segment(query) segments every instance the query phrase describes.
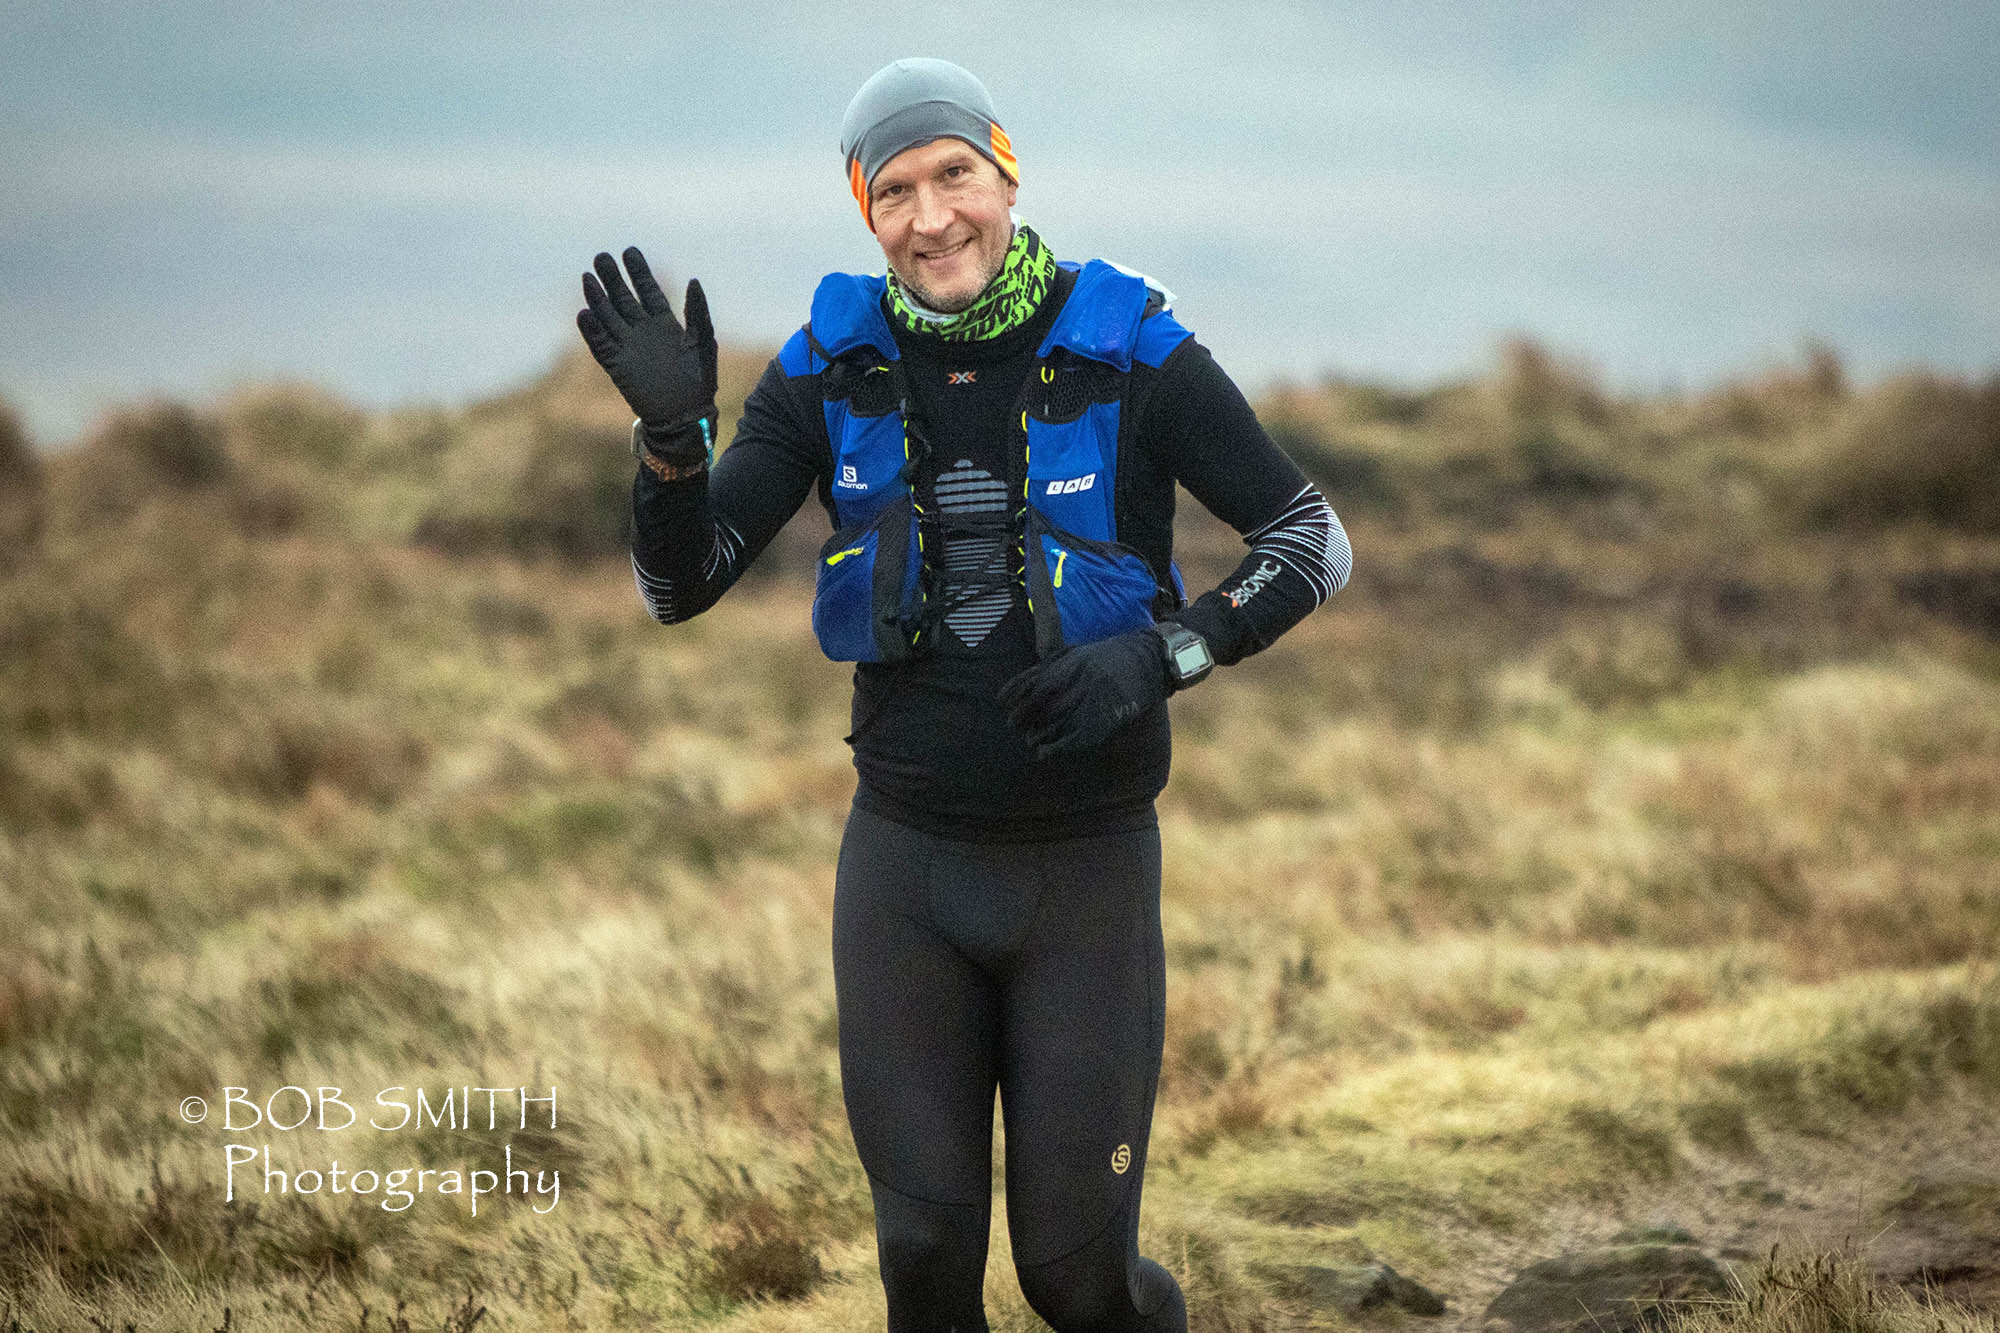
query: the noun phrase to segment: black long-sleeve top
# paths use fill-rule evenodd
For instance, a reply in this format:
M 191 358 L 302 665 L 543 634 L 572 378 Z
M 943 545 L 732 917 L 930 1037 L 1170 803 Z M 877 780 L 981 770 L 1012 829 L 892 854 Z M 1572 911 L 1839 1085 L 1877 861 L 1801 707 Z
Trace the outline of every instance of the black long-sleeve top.
M 949 612 L 929 651 L 902 665 L 857 664 L 850 737 L 859 778 L 856 803 L 888 818 L 944 835 L 979 841 L 1037 841 L 1144 826 L 1167 779 L 1170 745 L 1166 706 L 1150 709 L 1093 750 L 1036 761 L 996 700 L 1001 684 L 1036 661 L 1023 590 L 951 582 L 952 574 L 985 564 L 991 539 L 946 528 L 942 554 Z M 1204 347 L 1190 336 L 1156 370 L 1134 363 L 1125 410 L 1138 414 L 1120 454 L 1115 497 L 1118 540 L 1140 551 L 1163 576 L 1171 556 L 1175 482 L 1244 536 L 1250 550 L 1233 574 L 1173 617 L 1205 636 L 1219 666 L 1260 650 L 1340 588 L 1352 567 L 1348 537 L 1328 503 L 1262 429 L 1241 393 Z M 642 466 L 634 483 L 633 575 L 651 615 L 664 624 L 684 620 L 712 606 L 813 492 L 832 518 L 832 464 L 818 375 L 788 376 L 774 357 L 747 401 L 733 441 L 708 474 L 663 482 Z M 984 342 L 951 342 L 894 328 L 916 410 L 927 422 L 933 447 L 915 483 L 929 512 L 999 513 L 1020 490 L 1021 459 L 1008 443 L 1010 407 L 1043 337 L 1075 282 L 1066 268 L 1034 317 L 1015 330 Z

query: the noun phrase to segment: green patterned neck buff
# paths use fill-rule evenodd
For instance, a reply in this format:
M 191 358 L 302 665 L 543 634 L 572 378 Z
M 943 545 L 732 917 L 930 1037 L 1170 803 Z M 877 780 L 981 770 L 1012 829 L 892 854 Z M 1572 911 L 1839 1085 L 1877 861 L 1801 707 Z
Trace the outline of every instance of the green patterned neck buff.
M 1019 224 L 999 272 L 966 310 L 944 316 L 927 310 L 907 296 L 892 270 L 886 277 L 890 314 L 903 329 L 956 341 L 989 340 L 1021 325 L 1034 314 L 1052 285 L 1057 266 L 1050 250 L 1026 224 Z

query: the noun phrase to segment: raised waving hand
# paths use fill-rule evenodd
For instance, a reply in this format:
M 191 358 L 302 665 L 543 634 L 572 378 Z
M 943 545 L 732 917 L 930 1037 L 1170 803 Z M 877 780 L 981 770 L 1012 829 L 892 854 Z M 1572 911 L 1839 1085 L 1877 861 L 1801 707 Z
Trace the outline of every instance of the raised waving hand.
M 599 253 L 594 260 L 595 274 L 586 272 L 581 279 L 587 308 L 577 312 L 577 326 L 590 350 L 645 426 L 648 437 L 661 442 L 702 418 L 714 419 L 717 388 L 717 344 L 706 301 L 698 280 L 688 281 L 684 300 L 685 326 L 678 320 L 638 247 L 629 247 L 622 252 L 630 286 L 610 253 Z

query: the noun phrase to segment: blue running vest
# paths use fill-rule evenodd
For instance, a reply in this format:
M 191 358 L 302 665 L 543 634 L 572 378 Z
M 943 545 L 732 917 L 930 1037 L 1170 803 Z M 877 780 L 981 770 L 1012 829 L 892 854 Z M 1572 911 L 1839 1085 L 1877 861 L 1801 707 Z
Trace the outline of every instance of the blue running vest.
M 1149 307 L 1146 281 L 1102 260 L 1059 262 L 1078 276 L 1019 391 L 1009 427 L 1026 458 L 1023 504 L 1015 511 L 1013 577 L 1024 584 L 1039 657 L 1149 624 L 1185 604 L 1185 590 L 1171 561 L 1164 583 L 1141 553 L 1117 541 L 1115 500 L 1119 445 L 1132 424 L 1124 409 L 1133 363 L 1158 368 L 1189 333 L 1164 307 Z M 835 532 L 819 552 L 812 620 L 819 644 L 832 660 L 891 663 L 910 660 L 934 637 L 932 606 L 939 576 L 925 549 L 938 539 L 911 483 L 929 447 L 912 418 L 901 356 L 882 306 L 885 278 L 836 272 L 820 280 L 807 325 L 792 335 L 778 355 L 787 376 L 821 375 L 823 408 L 831 452 Z

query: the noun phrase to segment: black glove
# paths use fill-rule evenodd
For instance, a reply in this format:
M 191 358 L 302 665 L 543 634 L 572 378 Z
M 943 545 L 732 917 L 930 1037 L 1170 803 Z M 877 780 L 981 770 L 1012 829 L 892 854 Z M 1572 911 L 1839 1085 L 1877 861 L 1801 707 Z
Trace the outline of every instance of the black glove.
M 714 420 L 717 389 L 717 345 L 704 294 L 697 280 L 689 280 L 684 301 L 686 329 L 679 323 L 639 249 L 631 246 L 622 253 L 633 282 L 629 289 L 610 253 L 599 253 L 594 260 L 596 276 L 586 272 L 581 280 L 588 308 L 577 313 L 577 325 L 590 350 L 643 423 L 650 441 L 665 442 L 683 434 L 699 419 Z
M 1165 641 L 1151 629 L 1137 629 L 1071 648 L 1020 672 L 1001 687 L 998 700 L 1009 709 L 1009 722 L 1027 739 L 1037 759 L 1093 747 L 1171 692 Z

